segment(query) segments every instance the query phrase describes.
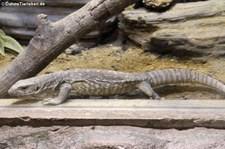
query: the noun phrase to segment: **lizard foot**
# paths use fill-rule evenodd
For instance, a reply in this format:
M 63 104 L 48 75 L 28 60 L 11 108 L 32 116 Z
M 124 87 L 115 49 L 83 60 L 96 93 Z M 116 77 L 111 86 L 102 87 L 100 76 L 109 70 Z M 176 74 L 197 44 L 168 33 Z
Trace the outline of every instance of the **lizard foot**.
M 157 93 L 153 92 L 153 95 L 150 96 L 149 99 L 156 100 L 164 100 L 165 98 L 164 97 L 160 97 Z
M 165 98 L 164 97 L 160 97 L 154 98 L 151 97 L 148 99 L 153 100 L 164 100 Z
M 62 103 L 62 101 L 57 98 L 46 98 L 48 99 L 44 99 L 42 102 L 43 105 L 57 105 Z
M 153 100 L 165 100 L 165 97 L 158 97 Z

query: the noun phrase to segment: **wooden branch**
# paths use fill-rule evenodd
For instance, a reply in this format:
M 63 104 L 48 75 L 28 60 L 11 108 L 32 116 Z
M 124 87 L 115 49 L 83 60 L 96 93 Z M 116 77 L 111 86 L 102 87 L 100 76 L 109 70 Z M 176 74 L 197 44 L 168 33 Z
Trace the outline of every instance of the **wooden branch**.
M 44 68 L 54 59 L 73 43 L 75 39 L 78 39 L 85 34 L 95 27 L 101 22 L 107 19 L 113 15 L 121 11 L 126 7 L 131 4 L 135 2 L 135 0 L 92 0 L 79 10 L 56 22 L 52 23 L 48 20 L 47 15 L 42 14 L 38 15 L 38 27 L 36 31 L 35 35 L 30 42 L 25 52 L 18 55 L 11 64 L 4 69 L 0 71 L 0 97 L 6 96 L 9 88 L 18 80 L 33 76 L 40 72 Z

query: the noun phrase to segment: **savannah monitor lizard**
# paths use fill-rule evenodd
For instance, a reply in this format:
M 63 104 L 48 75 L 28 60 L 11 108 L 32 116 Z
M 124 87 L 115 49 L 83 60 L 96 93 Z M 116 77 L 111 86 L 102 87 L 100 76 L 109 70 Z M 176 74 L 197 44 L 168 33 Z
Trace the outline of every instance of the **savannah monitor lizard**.
M 109 70 L 87 69 L 75 69 L 73 70 L 63 71 L 47 74 L 18 81 L 10 88 L 8 92 L 11 96 L 16 97 L 39 97 L 37 98 L 52 97 L 43 100 L 43 104 L 53 104 L 57 105 L 65 101 L 72 91 L 75 95 L 95 95 L 99 96 L 108 95 L 116 95 L 128 93 L 138 89 L 140 90 L 152 99 L 160 99 L 159 95 L 153 91 L 152 87 L 155 87 L 165 85 L 181 83 L 194 83 L 201 84 L 221 92 L 225 94 L 225 85 L 219 81 L 207 75 L 186 69 L 168 69 L 158 70 L 142 73 L 130 73 L 113 71 Z

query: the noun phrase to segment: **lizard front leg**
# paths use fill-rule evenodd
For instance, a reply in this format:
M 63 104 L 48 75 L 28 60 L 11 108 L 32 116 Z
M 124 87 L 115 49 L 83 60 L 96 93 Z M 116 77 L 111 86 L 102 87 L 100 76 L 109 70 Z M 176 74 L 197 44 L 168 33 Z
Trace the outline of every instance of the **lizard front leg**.
M 57 97 L 53 98 L 48 98 L 43 100 L 43 104 L 46 105 L 56 105 L 60 104 L 66 100 L 70 93 L 72 88 L 71 84 L 67 83 L 65 83 L 61 85 L 60 88 L 59 92 Z
M 144 81 L 142 82 L 141 83 L 137 85 L 138 89 L 139 89 L 143 92 L 148 96 L 149 96 L 150 99 L 160 99 L 160 96 L 155 92 L 153 90 L 151 86 L 148 82 Z

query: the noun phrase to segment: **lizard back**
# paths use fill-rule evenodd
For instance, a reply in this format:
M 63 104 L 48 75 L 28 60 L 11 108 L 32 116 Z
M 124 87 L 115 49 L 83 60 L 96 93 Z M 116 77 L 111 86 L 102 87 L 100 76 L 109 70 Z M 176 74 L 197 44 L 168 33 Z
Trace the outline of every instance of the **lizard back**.
M 71 79 L 73 75 L 80 76 L 80 80 L 71 80 L 71 83 L 73 88 L 72 92 L 78 95 L 109 95 L 122 94 L 126 93 L 131 92 L 136 89 L 136 85 L 145 79 L 144 76 L 137 73 L 131 73 L 119 72 L 107 70 L 81 69 L 75 72 L 71 71 L 70 77 Z

